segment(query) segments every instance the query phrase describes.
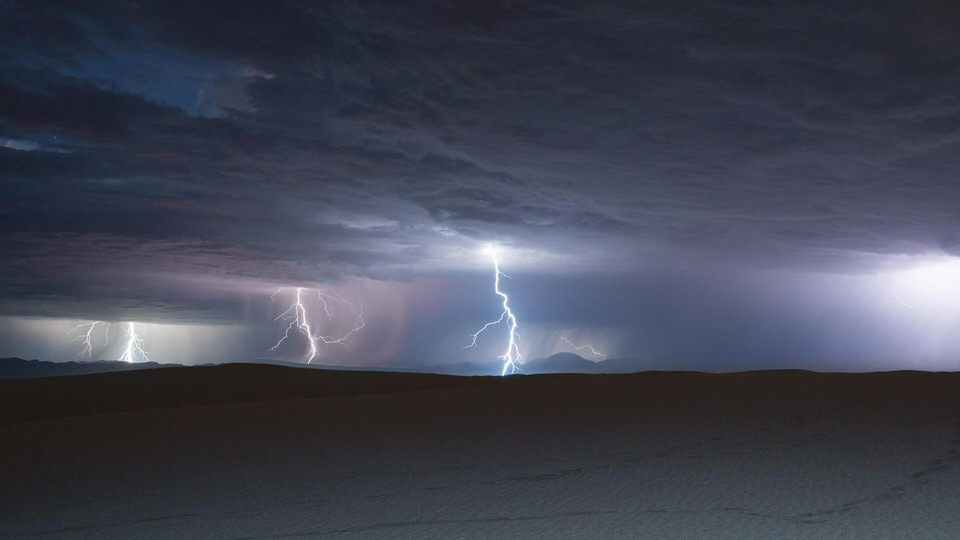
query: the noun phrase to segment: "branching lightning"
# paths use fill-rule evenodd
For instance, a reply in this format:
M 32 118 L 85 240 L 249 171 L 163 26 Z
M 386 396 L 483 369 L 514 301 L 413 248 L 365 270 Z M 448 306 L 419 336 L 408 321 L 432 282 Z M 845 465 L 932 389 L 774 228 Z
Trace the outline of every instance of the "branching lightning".
M 104 335 L 105 341 L 104 346 L 109 345 L 109 335 L 110 323 L 104 323 L 101 321 L 94 321 L 87 323 L 79 324 L 69 331 L 68 334 L 75 334 L 74 338 L 70 341 L 76 341 L 82 343 L 82 349 L 79 355 L 88 357 L 88 359 L 92 358 L 92 354 L 94 343 L 94 332 L 98 324 L 105 324 L 105 331 Z
M 591 344 L 577 345 L 572 342 L 564 336 L 560 336 L 560 339 L 568 344 L 578 351 L 589 349 L 590 352 L 595 355 L 602 358 L 606 358 L 606 354 L 597 351 Z
M 122 354 L 118 360 L 130 363 L 141 361 L 145 362 L 149 360 L 148 355 L 144 347 L 144 340 L 136 333 L 135 324 L 129 321 L 124 328 L 123 333 L 126 339 L 125 345 Z
M 312 363 L 319 353 L 319 344 L 342 344 L 356 332 L 365 326 L 363 306 L 356 307 L 338 294 L 314 289 L 326 315 L 329 317 L 334 316 L 329 304 L 330 300 L 347 306 L 357 315 L 353 328 L 339 337 L 321 335 L 310 324 L 308 310 L 303 298 L 304 289 L 297 287 L 294 301 L 288 309 L 274 319 L 275 321 L 284 320 L 289 322 L 282 337 L 270 350 L 275 352 L 292 334 L 299 333 L 306 337 L 308 344 L 308 350 L 309 354 L 307 363 Z M 271 301 L 275 301 L 277 296 L 283 289 L 278 289 L 271 297 Z
M 494 292 L 502 298 L 503 311 L 497 320 L 486 323 L 482 328 L 472 335 L 472 343 L 464 348 L 476 347 L 477 337 L 489 327 L 496 325 L 506 320 L 509 326 L 509 338 L 505 352 L 497 358 L 504 361 L 501 375 L 506 375 L 508 370 L 512 373 L 516 372 L 523 363 L 523 358 L 519 350 L 518 344 L 520 337 L 517 331 L 518 322 L 509 305 L 509 298 L 507 294 L 500 290 L 500 276 L 510 279 L 512 278 L 500 271 L 499 264 L 495 253 L 491 247 L 490 252 L 493 260 L 495 273 Z

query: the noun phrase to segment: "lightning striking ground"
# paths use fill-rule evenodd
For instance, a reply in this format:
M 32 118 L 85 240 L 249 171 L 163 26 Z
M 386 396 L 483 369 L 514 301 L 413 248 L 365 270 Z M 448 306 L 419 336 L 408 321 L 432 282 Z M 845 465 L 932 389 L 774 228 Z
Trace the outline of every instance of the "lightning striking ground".
M 135 324 L 129 321 L 124 328 L 123 333 L 126 339 L 125 345 L 122 354 L 118 360 L 121 361 L 131 363 L 140 361 L 145 362 L 149 360 L 148 355 L 144 347 L 144 340 L 136 333 Z
M 325 292 L 317 289 L 313 289 L 328 318 L 333 316 L 328 300 L 348 306 L 357 315 L 353 329 L 338 337 L 323 335 L 319 335 L 309 322 L 308 308 L 303 299 L 304 288 L 297 287 L 295 300 L 288 309 L 275 318 L 274 321 L 285 320 L 290 320 L 280 340 L 269 351 L 276 351 L 293 333 L 299 333 L 306 337 L 309 355 L 307 361 L 309 365 L 319 354 L 319 344 L 344 344 L 348 338 L 365 326 L 363 307 L 361 303 L 357 308 L 338 294 Z M 271 297 L 271 301 L 275 301 L 277 295 L 283 290 L 279 288 Z
M 87 323 L 79 324 L 69 331 L 68 334 L 76 334 L 72 341 L 79 341 L 82 345 L 82 349 L 79 355 L 91 359 L 94 345 L 94 332 L 98 324 L 105 324 L 105 331 L 104 335 L 105 341 L 104 346 L 109 345 L 109 333 L 110 323 L 104 323 L 101 321 L 94 321 Z
M 497 357 L 504 362 L 501 375 L 506 375 L 508 370 L 512 373 L 516 372 L 523 363 L 523 358 L 519 350 L 518 344 L 520 337 L 517 331 L 518 322 L 509 305 L 509 298 L 507 294 L 500 290 L 500 277 L 512 278 L 500 271 L 499 264 L 495 252 L 491 249 L 491 255 L 493 260 L 495 273 L 494 288 L 495 294 L 502 298 L 503 311 L 497 320 L 486 323 L 482 328 L 472 335 L 472 343 L 464 348 L 476 347 L 477 337 L 489 327 L 496 325 L 506 320 L 509 326 L 509 338 L 505 352 Z
M 597 351 L 591 344 L 577 345 L 572 342 L 564 336 L 560 336 L 560 339 L 568 344 L 578 351 L 589 349 L 590 352 L 595 355 L 602 358 L 606 358 L 606 354 Z

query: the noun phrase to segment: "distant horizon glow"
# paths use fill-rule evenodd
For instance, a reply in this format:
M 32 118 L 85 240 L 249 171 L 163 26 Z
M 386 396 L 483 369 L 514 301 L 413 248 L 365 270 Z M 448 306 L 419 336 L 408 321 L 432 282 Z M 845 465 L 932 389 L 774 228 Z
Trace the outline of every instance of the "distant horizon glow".
M 828 370 L 837 356 L 849 358 L 846 369 L 955 369 L 960 363 L 952 352 L 960 343 L 960 293 L 955 285 L 960 266 L 956 260 L 943 258 L 917 261 L 910 266 L 875 274 L 796 274 L 780 279 L 778 272 L 728 277 L 754 295 L 715 296 L 731 286 L 689 282 L 687 294 L 676 299 L 656 296 L 662 285 L 649 284 L 624 295 L 597 297 L 587 289 L 564 287 L 564 281 L 545 281 L 522 276 L 508 296 L 512 315 L 514 300 L 527 307 L 533 297 L 553 293 L 558 304 L 525 311 L 523 340 L 503 343 L 488 337 L 467 350 L 457 338 L 465 328 L 452 322 L 455 314 L 471 313 L 478 321 L 489 308 L 489 274 L 410 283 L 367 280 L 343 283 L 329 292 L 377 306 L 364 314 L 365 331 L 357 332 L 358 321 L 347 305 L 329 305 L 330 318 L 318 298 L 307 308 L 331 337 L 349 334 L 350 340 L 311 358 L 308 342 L 284 342 L 274 355 L 256 355 L 277 343 L 275 319 L 281 314 L 269 291 L 257 286 L 246 320 L 215 325 L 193 324 L 136 323 L 134 329 L 151 361 L 190 364 L 273 359 L 346 366 L 437 365 L 467 362 L 480 365 L 499 361 L 500 373 L 510 372 L 509 360 L 501 358 L 508 349 L 518 358 L 540 358 L 571 351 L 591 361 L 624 360 L 642 370 L 674 368 L 717 371 L 716 357 L 729 369 L 761 369 L 772 365 Z M 68 319 L 0 317 L 0 343 L 23 342 L 28 349 L 5 348 L 0 355 L 61 361 L 73 359 L 142 361 L 141 357 L 127 353 L 129 320 L 80 321 Z M 644 328 L 610 322 L 574 327 L 565 322 L 565 310 L 603 314 L 607 309 L 623 310 L 616 301 L 638 294 L 647 298 L 627 306 L 663 314 L 664 324 Z M 702 310 L 739 301 L 742 313 L 724 326 L 707 325 L 696 318 Z M 795 338 L 782 363 L 773 365 L 762 344 L 793 325 Z M 703 347 L 668 348 L 671 332 L 701 333 Z M 501 271 L 502 282 L 493 286 L 502 317 L 481 325 L 509 321 L 497 288 L 506 294 L 509 287 Z M 811 321 L 832 320 L 825 330 L 812 331 Z M 429 339 L 428 346 L 408 339 L 411 332 Z M 751 332 L 735 331 L 733 340 L 729 328 L 741 324 Z M 301 287 L 302 303 L 306 302 L 309 290 Z M 677 311 L 678 299 L 691 307 Z M 295 323 L 290 335 L 302 335 Z M 586 345 L 607 357 L 591 354 Z M 471 286 L 457 286 L 466 278 Z M 792 301 L 798 294 L 803 303 Z

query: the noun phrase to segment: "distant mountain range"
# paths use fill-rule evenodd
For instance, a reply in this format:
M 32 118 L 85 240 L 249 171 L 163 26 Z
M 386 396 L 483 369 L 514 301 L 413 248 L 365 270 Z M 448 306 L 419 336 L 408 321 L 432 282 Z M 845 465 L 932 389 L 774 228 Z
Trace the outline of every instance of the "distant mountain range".
M 535 359 L 525 362 L 522 366 L 522 372 L 533 374 L 562 373 L 576 373 L 593 374 L 606 373 L 610 374 L 619 373 L 631 373 L 644 371 L 639 362 L 635 360 L 619 359 L 609 359 L 596 362 L 585 359 L 576 354 L 564 352 L 552 355 L 548 357 Z
M 129 363 L 120 361 L 54 362 L 13 358 L 0 358 L 0 379 L 32 378 L 79 375 L 97 373 L 178 367 L 185 367 L 180 364 L 160 364 L 155 362 Z M 432 365 L 403 364 L 388 366 L 341 366 L 299 363 L 270 360 L 254 360 L 241 363 L 257 363 L 311 369 L 429 373 L 464 376 L 500 376 L 501 363 L 481 364 L 466 362 Z M 585 374 L 604 373 L 628 373 L 641 371 L 635 361 L 612 359 L 599 362 L 592 362 L 572 353 L 560 353 L 548 357 L 529 360 L 522 365 L 519 374 L 581 373 Z
M 128 371 L 174 367 L 182 367 L 178 364 L 160 364 L 155 362 L 131 363 L 121 361 L 57 362 L 34 360 L 25 360 L 17 358 L 0 358 L 0 379 L 32 378 L 79 375 L 120 371 Z

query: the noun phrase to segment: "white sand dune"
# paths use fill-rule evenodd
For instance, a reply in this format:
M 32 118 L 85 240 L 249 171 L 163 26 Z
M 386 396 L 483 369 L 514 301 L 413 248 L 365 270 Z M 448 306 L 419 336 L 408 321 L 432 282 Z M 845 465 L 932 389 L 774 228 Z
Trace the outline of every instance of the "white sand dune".
M 184 393 L 170 388 L 170 407 L 133 411 L 121 397 L 112 398 L 115 412 L 20 422 L 30 414 L 7 403 L 6 425 L 0 426 L 0 538 L 875 538 L 960 538 L 960 377 L 953 374 L 902 373 L 829 376 L 796 371 L 728 375 L 650 374 L 616 376 L 542 376 L 439 384 L 437 390 L 317 392 L 325 397 L 183 406 Z M 126 373 L 95 385 L 101 396 L 130 382 Z M 212 384 L 230 387 L 229 373 L 210 374 Z M 81 388 L 102 376 L 84 376 L 68 382 Z M 318 372 L 317 389 L 326 384 Z

